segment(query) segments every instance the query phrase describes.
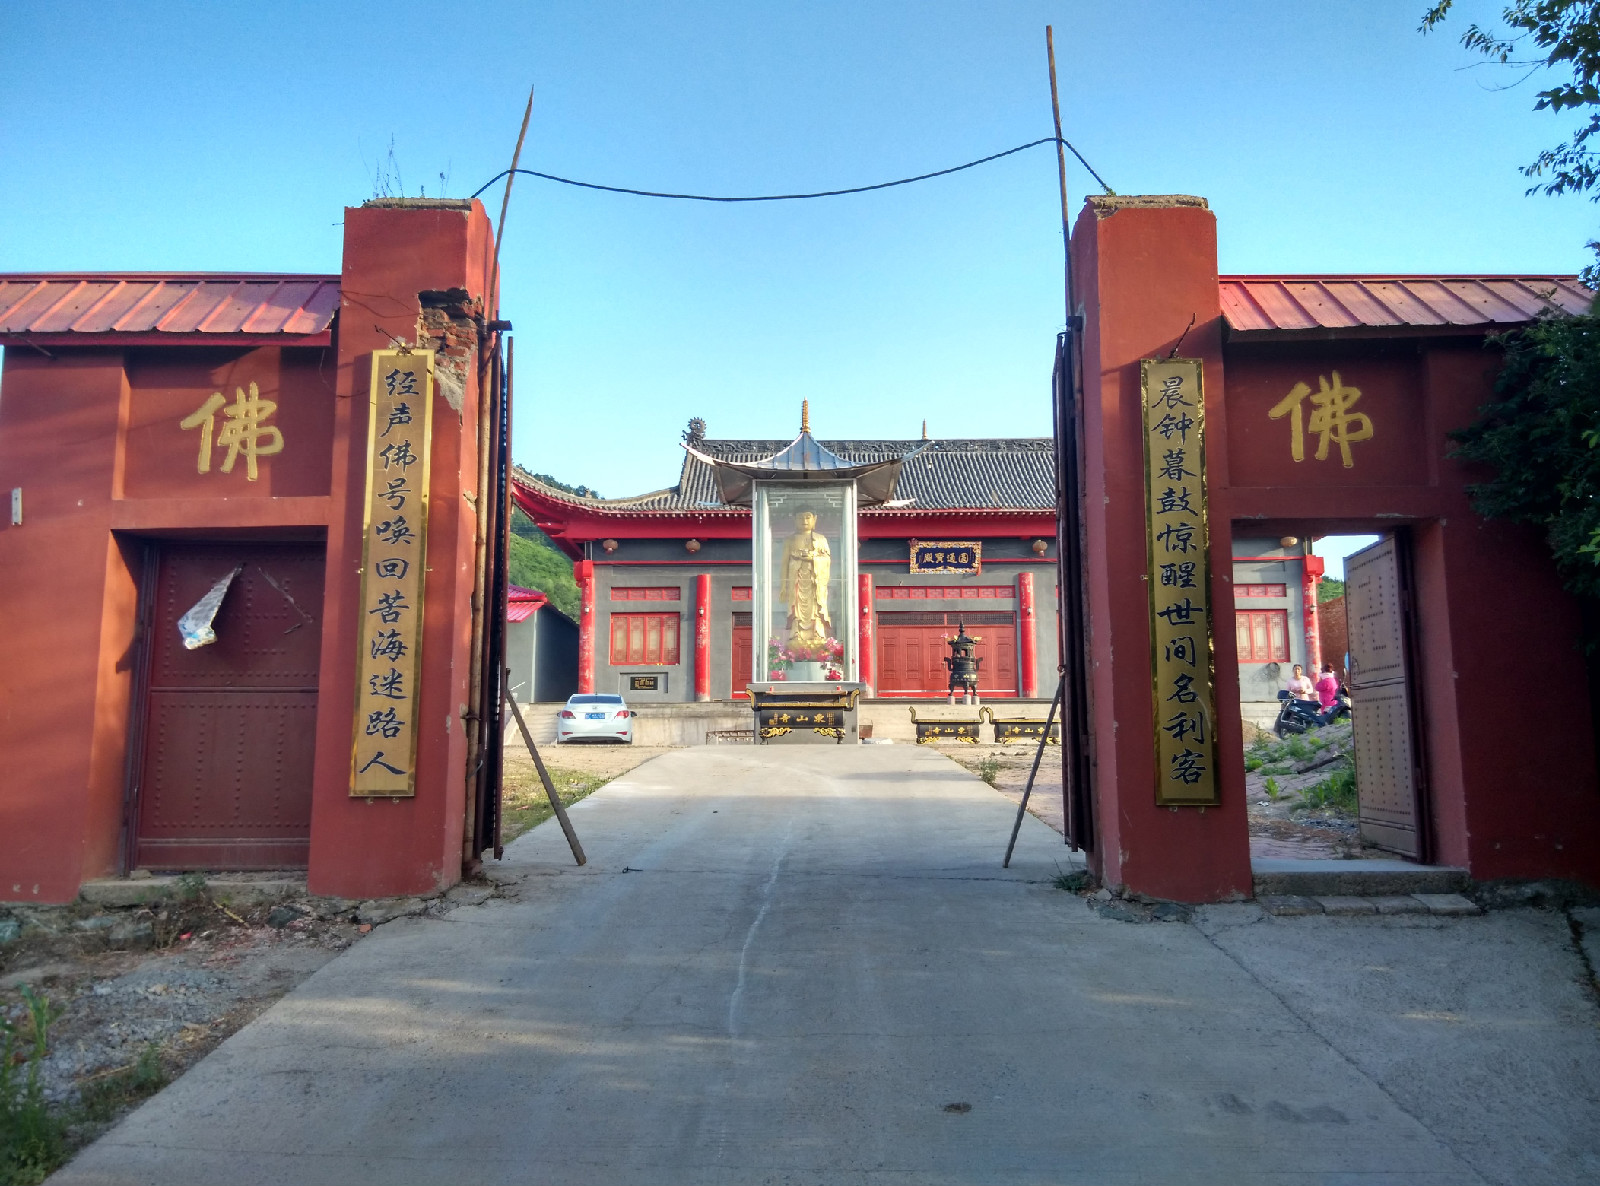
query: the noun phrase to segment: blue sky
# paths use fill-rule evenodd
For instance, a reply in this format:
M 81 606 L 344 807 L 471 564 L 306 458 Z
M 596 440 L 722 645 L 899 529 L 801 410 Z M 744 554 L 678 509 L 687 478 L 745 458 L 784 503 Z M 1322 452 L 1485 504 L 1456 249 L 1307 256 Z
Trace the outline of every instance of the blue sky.
M 525 165 L 610 184 L 716 193 L 780 192 L 862 184 L 950 166 L 1051 132 L 1042 28 L 1055 24 L 1066 133 L 1119 192 L 1204 194 L 1218 213 L 1224 271 L 1577 271 L 1598 213 L 1583 198 L 1527 198 L 1517 167 L 1564 132 L 1558 118 L 1531 112 L 1533 86 L 1474 64 L 1454 39 L 1470 18 L 1491 19 L 1499 5 L 1465 0 L 1453 30 L 1423 38 L 1415 31 L 1424 0 L 1355 0 L 1319 6 L 1248 0 L 1126 0 L 1118 4 L 922 2 L 469 4 L 367 3 L 74 3 L 7 0 L 0 10 L 0 269 L 338 271 L 343 207 L 368 198 L 391 143 L 406 194 L 464 196 L 507 165 L 529 83 L 538 85 Z M 517 324 L 519 463 L 620 496 L 671 484 L 679 467 L 678 435 L 690 415 L 704 416 L 714 436 L 788 437 L 807 397 L 819 436 L 916 436 L 925 417 L 934 436 L 1048 434 L 1048 369 L 1060 312 L 1060 229 L 1053 154 L 1044 147 L 955 177 L 867 196 L 742 207 L 649 201 L 518 180 L 504 244 L 503 313 Z M 1069 176 L 1075 210 L 1090 180 L 1076 165 Z

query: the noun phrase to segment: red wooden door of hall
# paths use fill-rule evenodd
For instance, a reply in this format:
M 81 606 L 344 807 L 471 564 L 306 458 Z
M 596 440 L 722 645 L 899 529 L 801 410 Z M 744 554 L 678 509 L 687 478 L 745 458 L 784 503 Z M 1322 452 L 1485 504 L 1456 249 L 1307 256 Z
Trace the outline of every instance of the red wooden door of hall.
M 322 544 L 199 544 L 166 542 L 153 547 L 144 618 L 148 645 L 146 688 L 143 700 L 143 751 L 134 788 L 134 866 L 155 869 L 260 869 L 305 866 L 308 858 L 312 777 L 325 563 Z M 239 568 L 212 622 L 217 641 L 193 650 L 184 649 L 177 620 L 235 567 Z
M 734 612 L 731 636 L 731 694 L 733 698 L 749 699 L 747 686 L 753 678 L 753 626 L 750 612 Z
M 921 611 L 879 611 L 877 627 L 880 697 L 926 697 L 947 694 L 949 674 L 943 660 L 951 654 L 946 638 L 955 635 L 959 623 L 964 622 L 969 636 L 977 638 L 976 655 L 981 660 L 979 690 L 982 696 L 1005 698 L 1018 696 L 1016 661 L 1016 615 L 1009 611 L 975 611 L 964 614 Z

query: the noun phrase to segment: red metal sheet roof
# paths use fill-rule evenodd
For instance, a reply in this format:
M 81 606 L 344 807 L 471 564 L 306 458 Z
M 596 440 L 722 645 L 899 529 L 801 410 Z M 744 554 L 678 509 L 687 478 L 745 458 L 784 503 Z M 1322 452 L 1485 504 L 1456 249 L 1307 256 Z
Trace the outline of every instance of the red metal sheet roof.
M 0 340 L 13 336 L 59 344 L 99 335 L 140 335 L 163 340 L 187 336 L 198 340 L 314 338 L 327 335 L 340 300 L 339 276 L 323 275 L 227 274 L 88 274 L 54 273 L 0 275 Z
M 519 622 L 528 618 L 547 603 L 548 599 L 542 592 L 513 585 L 508 587 L 508 601 L 507 621 L 512 622 Z
M 1220 276 L 1221 312 L 1235 333 L 1437 327 L 1476 328 L 1524 324 L 1550 308 L 1567 313 L 1586 313 L 1596 295 L 1573 276 L 1353 275 L 1281 276 Z

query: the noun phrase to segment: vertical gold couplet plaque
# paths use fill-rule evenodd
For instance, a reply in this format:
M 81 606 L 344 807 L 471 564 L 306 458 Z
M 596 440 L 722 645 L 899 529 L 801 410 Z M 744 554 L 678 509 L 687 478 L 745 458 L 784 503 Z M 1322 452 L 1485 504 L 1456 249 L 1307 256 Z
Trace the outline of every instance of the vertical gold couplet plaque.
M 419 689 L 433 383 L 433 351 L 374 351 L 369 414 L 357 693 L 351 795 L 362 797 L 409 797 L 415 794 L 416 723 Z
M 1143 360 L 1141 374 L 1147 502 L 1147 552 L 1151 613 L 1157 804 L 1165 806 L 1205 806 L 1219 803 L 1215 758 L 1213 676 L 1204 444 L 1204 407 L 1201 361 L 1189 359 Z

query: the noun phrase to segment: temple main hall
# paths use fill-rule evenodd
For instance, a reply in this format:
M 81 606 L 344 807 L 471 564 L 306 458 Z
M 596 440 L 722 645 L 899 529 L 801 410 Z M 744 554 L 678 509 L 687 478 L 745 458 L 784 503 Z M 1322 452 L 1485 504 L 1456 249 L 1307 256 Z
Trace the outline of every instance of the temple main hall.
M 745 699 L 755 664 L 751 508 L 728 499 L 715 474 L 719 466 L 758 468 L 775 458 L 803 456 L 857 468 L 900 462 L 898 474 L 882 502 L 858 510 L 859 565 L 853 622 L 834 621 L 836 632 L 851 631 L 865 693 L 879 698 L 944 700 L 948 688 L 947 641 L 962 624 L 977 643 L 983 698 L 1050 698 L 1058 661 L 1054 452 L 1050 438 L 813 440 L 806 428 L 794 439 L 753 440 L 709 439 L 696 421 L 684 435 L 680 480 L 670 488 L 613 499 L 576 496 L 518 470 L 514 480 L 514 501 L 572 560 L 582 596 L 578 682 L 580 691 L 619 692 L 635 703 Z

